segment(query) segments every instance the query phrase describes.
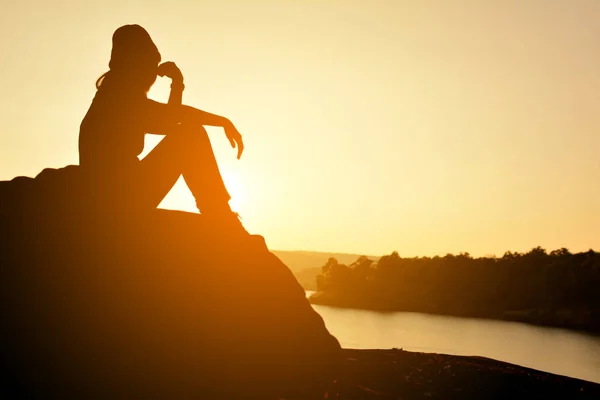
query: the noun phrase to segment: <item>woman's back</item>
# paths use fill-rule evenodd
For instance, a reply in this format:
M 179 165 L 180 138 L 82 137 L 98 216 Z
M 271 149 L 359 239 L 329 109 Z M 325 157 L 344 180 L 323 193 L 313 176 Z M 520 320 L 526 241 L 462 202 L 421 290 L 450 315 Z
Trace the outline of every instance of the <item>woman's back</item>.
M 120 90 L 107 82 L 104 86 L 100 87 L 95 96 L 90 107 L 81 124 L 79 136 L 79 161 L 81 166 L 87 169 L 98 169 L 108 172 L 114 169 L 120 169 L 129 167 L 135 164 L 138 160 L 137 156 L 143 151 L 144 143 L 144 125 L 139 112 L 146 98 L 143 94 L 133 94 L 124 90 Z
M 157 67 L 161 57 L 157 48 L 146 31 L 138 25 L 126 25 L 116 30 L 113 36 L 113 45 L 109 66 L 110 70 L 96 82 L 97 91 L 93 101 L 80 127 L 79 144 L 80 165 L 88 169 L 107 170 L 133 165 L 144 148 L 145 118 L 148 114 L 143 112 L 148 101 L 146 94 L 156 79 Z

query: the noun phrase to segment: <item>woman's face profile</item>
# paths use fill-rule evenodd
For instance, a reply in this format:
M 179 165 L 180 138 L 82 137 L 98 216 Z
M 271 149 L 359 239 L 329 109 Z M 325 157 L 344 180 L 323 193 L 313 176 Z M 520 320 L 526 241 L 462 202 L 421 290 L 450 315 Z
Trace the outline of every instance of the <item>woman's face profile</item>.
M 149 66 L 141 68 L 138 72 L 138 76 L 140 79 L 140 84 L 143 85 L 145 93 L 148 93 L 152 86 L 156 82 L 158 71 L 158 65 L 153 66 Z

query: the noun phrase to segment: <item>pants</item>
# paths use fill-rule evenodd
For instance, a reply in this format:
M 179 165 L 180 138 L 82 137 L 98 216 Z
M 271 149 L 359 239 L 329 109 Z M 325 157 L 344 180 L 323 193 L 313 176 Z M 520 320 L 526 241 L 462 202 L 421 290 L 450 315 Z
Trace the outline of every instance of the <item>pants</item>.
M 135 193 L 146 207 L 156 208 L 181 175 L 194 196 L 199 210 L 204 214 L 211 214 L 230 211 L 228 202 L 231 198 L 226 188 L 219 170 L 207 132 L 203 126 L 186 127 L 180 124 L 173 132 L 169 132 L 163 140 L 144 158 L 140 161 L 133 176 L 133 185 Z

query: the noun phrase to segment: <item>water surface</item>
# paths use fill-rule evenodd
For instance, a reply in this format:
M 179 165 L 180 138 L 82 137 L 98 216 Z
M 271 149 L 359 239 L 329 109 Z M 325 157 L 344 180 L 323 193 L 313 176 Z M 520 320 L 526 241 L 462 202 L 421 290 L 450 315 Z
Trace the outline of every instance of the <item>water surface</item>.
M 379 349 L 400 348 L 411 351 L 434 352 L 459 355 L 475 355 L 487 357 L 557 374 L 574 377 L 600 383 L 600 337 L 562 329 L 535 326 L 521 323 L 443 316 L 404 312 L 380 312 L 313 305 L 314 309 L 323 317 L 328 328 L 346 348 L 375 348 Z M 307 295 L 313 293 L 307 290 Z

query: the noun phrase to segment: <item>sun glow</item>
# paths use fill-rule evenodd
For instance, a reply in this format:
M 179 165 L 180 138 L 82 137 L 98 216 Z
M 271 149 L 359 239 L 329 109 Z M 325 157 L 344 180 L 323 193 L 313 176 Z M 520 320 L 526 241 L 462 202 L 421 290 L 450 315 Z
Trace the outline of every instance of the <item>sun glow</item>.
M 180 176 L 172 188 L 161 202 L 158 207 L 163 209 L 178 210 L 192 212 L 198 212 L 195 203 L 195 199 L 186 184 L 184 179 Z M 245 200 L 247 198 L 246 193 L 246 184 L 242 175 L 239 171 L 226 168 L 221 168 L 221 173 L 226 187 L 231 197 L 229 204 L 233 210 L 239 212 L 243 209 L 249 207 Z M 147 140 L 145 149 L 140 158 L 150 152 L 163 137 L 151 135 Z
M 222 171 L 222 175 L 227 189 L 231 197 L 231 199 L 229 203 L 232 209 L 238 211 L 242 209 L 245 205 L 245 185 L 244 181 L 239 172 L 230 170 L 228 171 Z
M 159 205 L 158 208 L 174 210 L 178 210 L 192 212 L 198 212 L 195 204 L 195 200 L 193 196 L 182 177 L 180 177 L 172 188 Z M 239 174 L 232 171 L 227 171 L 222 173 L 225 184 L 231 197 L 229 204 L 234 211 L 241 211 L 246 205 L 244 201 L 245 197 L 245 187 Z

